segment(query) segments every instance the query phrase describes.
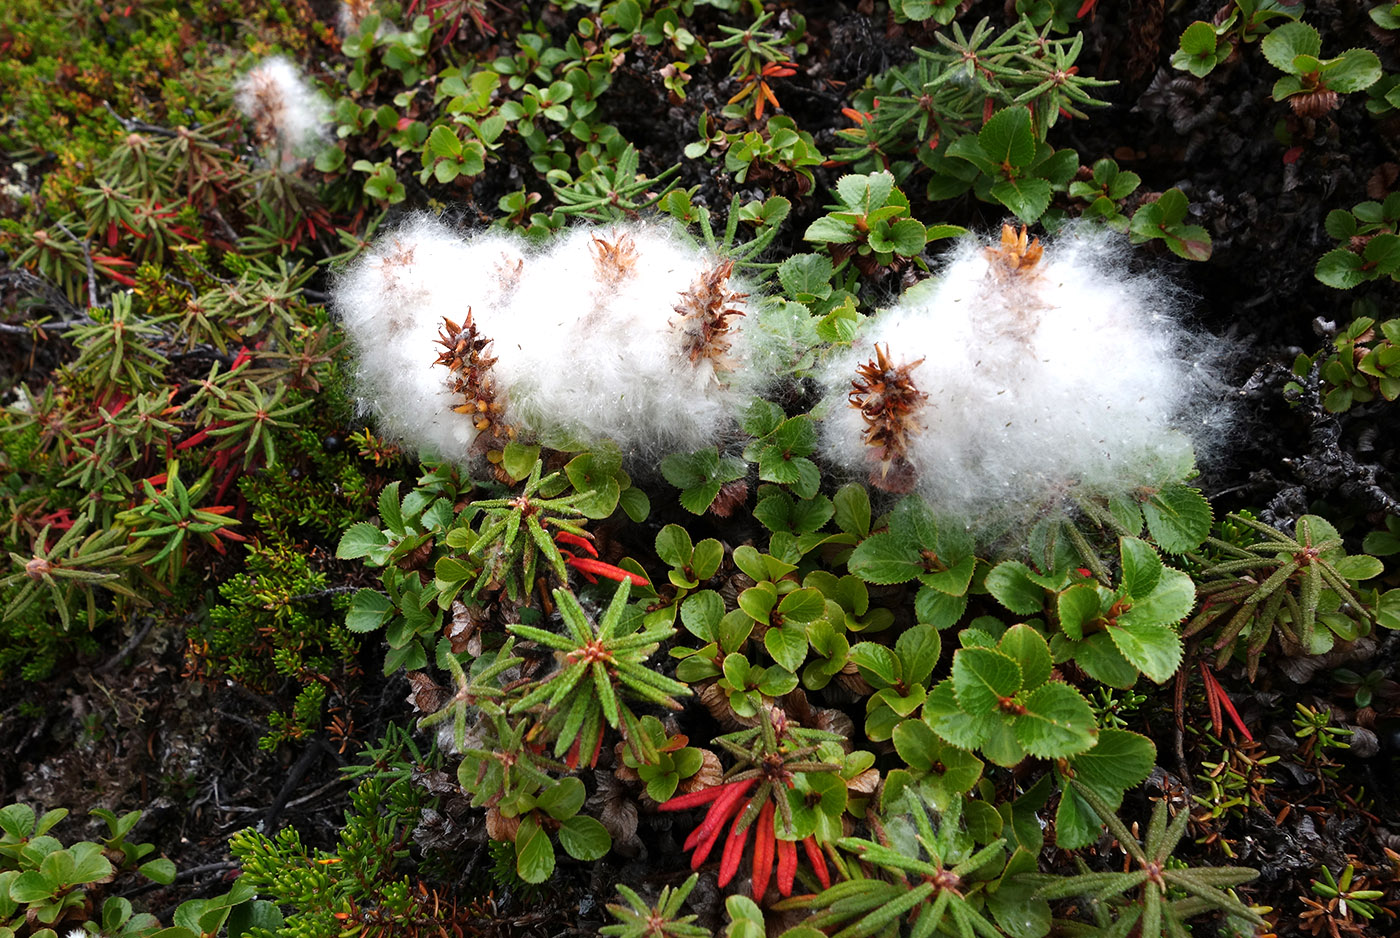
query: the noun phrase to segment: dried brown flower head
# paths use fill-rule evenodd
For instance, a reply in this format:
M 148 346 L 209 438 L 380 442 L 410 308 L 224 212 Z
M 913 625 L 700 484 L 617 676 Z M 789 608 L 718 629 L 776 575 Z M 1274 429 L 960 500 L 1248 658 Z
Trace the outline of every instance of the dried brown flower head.
M 870 483 L 889 492 L 902 493 L 912 490 L 915 482 L 915 472 L 907 457 L 909 442 L 922 428 L 917 415 L 927 397 L 912 381 L 910 373 L 923 359 L 897 367 L 889 360 L 888 349 L 875 345 L 875 358 L 860 366 L 848 397 L 850 406 L 859 410 L 866 424 L 862 436 L 867 448 L 867 458 L 877 466 L 870 474 Z
M 671 324 L 681 333 L 682 351 L 692 364 L 708 358 L 717 370 L 732 370 L 728 354 L 732 344 L 729 334 L 731 316 L 745 316 L 744 312 L 734 306 L 749 295 L 730 290 L 728 281 L 732 271 L 733 261 L 725 261 L 700 274 L 680 296 L 674 310 L 682 316 Z
M 1013 225 L 1004 224 L 1001 233 L 1000 245 L 986 248 L 986 254 L 996 273 L 1024 275 L 1032 271 L 1042 257 L 1043 248 L 1038 239 L 1028 237 L 1027 226 L 1022 226 L 1018 232 Z
M 446 318 L 438 342 L 445 347 L 434 363 L 446 366 L 451 373 L 452 392 L 462 395 L 464 402 L 454 407 L 455 412 L 471 415 L 479 435 L 473 448 L 479 451 L 494 444 L 503 444 L 514 436 L 514 430 L 500 421 L 505 405 L 499 398 L 490 369 L 496 360 L 487 353 L 492 340 L 481 335 L 469 310 L 461 326 Z
M 632 276 L 638 257 L 634 240 L 631 234 L 624 232 L 612 242 L 594 235 L 591 245 L 598 282 L 608 287 L 613 287 Z

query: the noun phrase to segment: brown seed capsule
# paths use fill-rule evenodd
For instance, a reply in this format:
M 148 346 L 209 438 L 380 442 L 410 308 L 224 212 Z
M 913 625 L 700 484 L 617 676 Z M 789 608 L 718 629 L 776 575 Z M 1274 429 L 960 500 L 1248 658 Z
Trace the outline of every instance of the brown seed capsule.
M 1022 226 L 1018 232 L 1012 225 L 1003 225 L 999 246 L 985 248 L 986 254 L 995 271 L 1004 274 L 1015 274 L 1024 275 L 1033 270 L 1042 257 L 1043 248 L 1038 239 L 1028 237 L 1027 226 Z
M 875 358 L 860 366 L 848 397 L 849 405 L 860 411 L 867 426 L 861 435 L 867 447 L 867 459 L 876 466 L 870 473 L 870 484 L 890 492 L 903 493 L 912 490 L 917 476 L 907 457 L 910 440 L 923 429 L 917 415 L 927 397 L 914 385 L 910 373 L 923 359 L 896 367 L 889 358 L 888 349 L 875 345 Z
M 462 396 L 463 402 L 454 407 L 455 412 L 471 415 L 474 425 L 480 434 L 474 447 L 477 451 L 503 445 L 514 437 L 514 430 L 499 419 L 506 408 L 495 386 L 490 367 L 497 361 L 487 353 L 493 340 L 482 335 L 473 320 L 472 313 L 468 308 L 467 316 L 460 326 L 446 317 L 437 342 L 445 348 L 433 363 L 446 366 L 452 374 L 449 380 L 452 391 Z
M 733 261 L 724 261 L 698 276 L 682 294 L 674 310 L 682 315 L 671 324 L 681 335 L 682 352 L 692 364 L 708 359 L 718 371 L 733 370 L 728 353 L 733 344 L 730 337 L 731 317 L 746 315 L 734 305 L 749 296 L 729 289 L 728 282 L 733 266 Z

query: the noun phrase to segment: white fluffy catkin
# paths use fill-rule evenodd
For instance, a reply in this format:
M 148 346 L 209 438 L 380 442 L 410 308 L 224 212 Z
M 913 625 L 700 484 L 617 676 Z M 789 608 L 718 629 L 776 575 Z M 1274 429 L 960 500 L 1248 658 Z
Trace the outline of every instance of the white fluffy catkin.
M 379 241 L 336 280 L 332 300 L 355 349 L 360 402 L 377 417 L 382 433 L 413 448 L 428 449 L 450 459 L 466 460 L 478 433 L 470 416 L 453 411 L 461 401 L 449 389 L 447 369 L 433 364 L 441 347 L 437 341 L 446 317 L 461 325 L 468 308 L 484 311 L 505 305 L 525 257 L 512 241 L 495 235 L 481 236 L 469 243 L 431 216 L 417 214 Z
M 509 321 L 487 326 L 500 351 L 499 376 L 510 389 L 508 419 L 546 440 L 588 442 L 614 440 L 626 454 L 647 462 L 669 452 L 697 450 L 725 436 L 756 384 L 747 329 L 749 310 L 742 287 L 716 275 L 711 298 L 738 313 L 725 318 L 725 330 L 713 337 L 708 355 L 696 316 L 687 318 L 685 298 L 694 286 L 703 299 L 705 281 L 723 262 L 687 245 L 660 226 L 630 225 L 598 229 L 577 228 L 559 237 L 549 252 L 534 259 L 510 307 Z
M 848 400 L 858 366 L 875 357 L 875 346 L 887 347 L 892 368 L 908 367 L 908 377 L 926 397 L 912 410 L 906 455 L 913 488 L 937 510 L 986 531 L 1059 502 L 1072 487 L 1096 495 L 1114 495 L 1180 478 L 1191 467 L 1192 441 L 1209 444 L 1220 429 L 1208 426 L 1213 353 L 1187 333 L 1178 320 L 1179 294 L 1159 276 L 1129 274 L 1126 249 L 1082 227 L 1066 233 L 1047 245 L 1038 264 L 1016 271 L 1000 259 L 1008 249 L 969 236 L 953 253 L 939 277 L 912 290 L 901 302 L 869 319 L 849 352 L 833 357 L 821 377 L 825 388 L 823 435 L 829 459 L 865 477 L 879 467 L 866 440 L 867 420 Z
M 445 318 L 462 325 L 469 309 L 479 337 L 489 339 L 490 377 L 503 411 L 500 422 L 523 438 L 561 446 L 614 441 L 636 466 L 652 462 L 668 452 L 695 450 L 732 436 L 735 417 L 762 383 L 749 335 L 744 288 L 729 279 L 724 262 L 683 243 L 665 228 L 650 225 L 580 228 L 562 234 L 543 252 L 526 255 L 513 239 L 489 233 L 462 240 L 434 220 L 419 216 L 383 239 L 340 278 L 334 289 L 335 304 L 356 347 L 362 400 L 380 419 L 383 431 L 407 444 L 462 461 L 473 454 L 477 431 L 472 416 L 453 412 L 463 401 L 448 388 L 449 369 L 433 363 L 442 347 L 436 340 Z
M 284 170 L 311 154 L 317 143 L 325 138 L 325 126 L 330 117 L 330 105 L 326 98 L 312 86 L 291 61 L 281 56 L 264 60 L 246 73 L 235 86 L 234 104 L 252 123 L 254 136 L 260 143 L 277 151 Z

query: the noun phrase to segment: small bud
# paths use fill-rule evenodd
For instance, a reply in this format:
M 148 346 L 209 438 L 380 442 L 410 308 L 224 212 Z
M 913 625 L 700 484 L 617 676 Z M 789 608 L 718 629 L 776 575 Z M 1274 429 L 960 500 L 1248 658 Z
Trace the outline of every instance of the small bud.
M 40 580 L 51 572 L 53 565 L 47 560 L 39 556 L 35 556 L 26 563 L 26 575 L 33 580 Z

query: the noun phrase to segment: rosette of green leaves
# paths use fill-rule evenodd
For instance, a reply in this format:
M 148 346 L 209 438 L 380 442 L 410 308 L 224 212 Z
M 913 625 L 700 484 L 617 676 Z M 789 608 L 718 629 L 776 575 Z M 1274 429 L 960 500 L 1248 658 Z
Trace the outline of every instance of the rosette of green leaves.
M 1348 554 L 1338 529 L 1317 515 L 1303 515 L 1297 520 L 1293 536 L 1242 514 L 1230 514 L 1228 520 L 1249 530 L 1237 534 L 1235 543 L 1215 536 L 1208 539 L 1207 548 L 1214 556 L 1198 577 L 1202 607 L 1182 630 L 1189 637 L 1221 623 L 1212 647 L 1221 663 L 1229 659 L 1239 639 L 1247 636 L 1246 656 L 1252 679 L 1265 645 L 1277 629 L 1290 647 L 1309 655 L 1329 652 L 1337 638 L 1347 642 L 1365 633 L 1379 614 L 1357 594 L 1360 582 L 1379 576 L 1385 567 L 1379 559 L 1365 554 Z M 1377 597 L 1387 625 L 1394 620 L 1394 600 Z
M 555 829 L 560 844 L 570 856 L 583 861 L 596 861 L 611 849 L 611 837 L 598 819 L 578 814 L 586 798 L 584 784 L 580 779 L 571 776 L 554 781 L 536 793 L 523 795 L 508 807 L 502 806 L 502 814 L 510 812 L 521 818 L 515 839 L 517 873 L 527 883 L 542 883 L 552 875 L 556 864 L 554 847 L 547 830 Z
M 1321 257 L 1315 267 L 1314 276 L 1323 283 L 1338 289 L 1350 289 L 1365 281 L 1388 277 L 1395 279 L 1400 273 L 1400 201 L 1400 193 L 1392 193 L 1383 201 L 1367 201 L 1354 205 L 1351 210 L 1335 209 L 1328 213 L 1324 225 L 1327 234 L 1338 242 L 1338 246 Z M 1352 244 L 1363 245 L 1357 250 L 1352 250 Z M 1400 101 L 1400 92 L 1394 95 Z
M 91 521 L 82 516 L 51 546 L 47 546 L 51 526 L 46 525 L 34 540 L 30 557 L 10 551 L 11 564 L 19 570 L 0 580 L 0 590 L 15 589 L 4 609 L 4 620 L 9 621 L 44 596 L 49 596 L 65 631 L 70 628 L 75 612 L 85 607 L 88 627 L 92 629 L 97 619 L 96 587 L 133 599 L 137 595 L 125 580 L 123 569 L 141 563 L 146 556 L 132 551 L 127 539 L 127 530 L 119 526 L 108 527 L 83 537 Z
M 855 256 L 872 259 L 877 266 L 889 266 L 895 257 L 918 258 L 930 238 L 955 236 L 966 231 L 958 226 L 944 225 L 928 228 L 911 216 L 908 198 L 895 185 L 894 177 L 888 170 L 867 175 L 846 175 L 839 179 L 835 190 L 839 204 L 827 207 L 827 214 L 815 220 L 804 233 L 804 240 L 821 245 L 845 245 L 850 247 L 830 250 L 842 259 L 833 268 L 838 272 Z
M 1202 226 L 1186 224 L 1190 201 L 1179 188 L 1172 188 L 1160 194 L 1154 201 L 1146 202 L 1134 212 L 1128 228 L 1131 244 L 1142 244 L 1152 240 L 1162 240 L 1173 253 L 1186 260 L 1207 261 L 1212 253 L 1212 241 L 1208 232 Z
M 964 647 L 954 653 L 952 676 L 931 688 L 924 703 L 923 717 L 935 734 L 948 743 L 967 750 L 978 750 L 996 765 L 1013 766 L 1029 756 L 1054 759 L 1068 757 L 1094 747 L 1099 733 L 1089 704 L 1073 686 L 1051 679 L 1053 664 L 1048 642 L 1029 625 L 1019 624 L 1007 630 L 999 641 L 980 629 L 967 628 L 959 635 Z
M 1229 34 L 1238 14 L 1233 12 L 1230 17 L 1219 25 L 1201 21 L 1192 22 L 1180 35 L 1178 51 L 1172 55 L 1171 62 L 1173 68 L 1189 72 L 1197 78 L 1203 78 L 1229 57 L 1234 50 L 1234 45 L 1225 38 Z
M 686 510 L 694 514 L 702 514 L 711 506 L 724 484 L 743 478 L 749 472 L 745 460 L 730 456 L 721 456 L 716 446 L 687 454 L 671 454 L 661 459 L 660 470 L 667 481 L 681 490 L 679 501 Z
M 816 494 L 820 483 L 820 470 L 809 457 L 817 449 L 818 437 L 816 425 L 809 414 L 787 417 L 779 406 L 771 402 L 759 400 L 749 407 L 741 423 L 742 429 L 755 439 L 744 450 L 742 458 L 759 466 L 759 480 L 786 485 L 798 498 L 810 498 Z
M 1306 380 L 1315 362 L 1319 365 L 1321 379 L 1329 386 L 1323 401 L 1324 407 L 1331 413 L 1345 412 L 1355 404 L 1369 403 L 1378 395 L 1388 402 L 1400 398 L 1400 319 L 1392 319 L 1378 324 L 1371 316 L 1360 316 L 1334 338 L 1332 350 L 1314 357 L 1300 354 L 1293 367 L 1294 374 Z M 1293 388 L 1301 392 L 1301 385 L 1294 384 Z
M 1051 639 L 1056 661 L 1074 660 L 1093 678 L 1114 687 L 1131 688 L 1140 673 L 1161 684 L 1175 674 L 1182 660 L 1182 642 L 1175 626 L 1189 615 L 1195 603 L 1195 587 L 1189 575 L 1165 566 L 1156 551 L 1146 542 L 1134 537 L 1120 538 L 1120 583 L 1113 589 L 1079 576 L 1062 585 L 1013 560 L 1001 563 L 987 575 L 987 588 L 1003 605 L 1020 616 L 1047 611 L 1059 627 Z
M 915 611 L 919 622 L 931 624 L 940 629 L 949 627 L 961 618 L 967 606 L 967 596 L 976 566 L 972 540 L 963 528 L 955 524 L 938 524 L 922 499 L 911 496 L 901 501 L 888 516 L 885 530 L 872 534 L 856 546 L 848 561 L 849 572 L 872 585 L 892 585 L 917 579 L 921 586 L 915 598 Z
M 1382 68 L 1378 55 L 1367 49 L 1351 49 L 1334 58 L 1321 58 L 1321 40 L 1318 31 L 1310 25 L 1296 21 L 1279 25 L 1261 40 L 1260 47 L 1266 59 L 1286 74 L 1275 83 L 1272 94 L 1274 101 L 1283 101 L 1292 96 L 1327 91 L 1343 94 L 1366 89 L 1382 76 Z
M 1090 898 L 1100 935 L 1140 934 L 1144 938 L 1183 938 L 1190 934 L 1186 921 L 1203 913 L 1222 912 L 1261 926 L 1264 920 L 1226 889 L 1231 886 L 1249 881 L 1259 876 L 1256 870 L 1240 867 L 1190 868 L 1173 862 L 1172 854 L 1186 832 L 1191 811 L 1182 809 L 1168 825 L 1166 800 L 1155 802 L 1144 840 L 1139 840 L 1116 815 L 1114 808 L 1091 787 L 1071 778 L 1069 785 L 1102 819 L 1136 868 L 1125 872 L 1084 872 L 1076 876 L 1052 879 L 1047 876 L 1030 877 L 1042 883 L 1034 894 L 1041 899 Z
M 623 750 L 622 757 L 624 764 L 635 771 L 646 787 L 647 795 L 660 804 L 673 795 L 680 782 L 694 775 L 702 767 L 703 757 L 701 749 L 685 745 L 688 738 L 682 735 L 668 736 L 660 720 L 650 715 L 643 715 L 640 720 L 641 731 L 647 735 L 649 747 L 658 754 L 652 763 L 639 759 L 631 749 Z
M 676 629 L 664 624 L 637 631 L 642 616 L 633 615 L 624 620 L 631 581 L 622 580 L 601 620 L 594 626 L 573 594 L 561 588 L 553 591 L 565 629 L 564 635 L 519 623 L 508 627 L 513 634 L 563 653 L 561 668 L 533 685 L 509 708 L 512 714 L 540 708 L 556 739 L 554 754 L 559 757 L 573 749 L 572 765 L 581 758 L 592 765 L 601 741 L 604 724 L 623 731 L 636 757 L 651 763 L 658 757 L 649 735 L 643 731 L 637 716 L 626 703 L 625 696 L 674 710 L 682 709 L 675 696 L 688 696 L 692 691 L 684 684 L 645 667 L 644 662 Z
M 876 690 L 866 701 L 866 736 L 875 741 L 889 740 L 896 724 L 913 714 L 925 701 L 930 676 L 941 655 L 941 640 L 937 629 L 927 624 L 918 624 L 901 632 L 893 647 L 873 642 L 860 642 L 851 648 L 850 658 L 856 665 L 860 675 Z
M 1079 160 L 1077 152 L 1068 148 L 1057 151 L 1036 137 L 1029 108 L 1019 105 L 1002 109 L 994 114 L 976 135 L 968 134 L 957 138 L 948 147 L 947 156 L 967 161 L 979 171 L 971 187 L 980 200 L 999 202 L 1026 224 L 1036 222 L 1049 206 L 1053 191 L 1063 191 L 1078 170 Z
M 1092 164 L 1090 180 L 1070 182 L 1067 193 L 1073 198 L 1084 200 L 1089 203 L 1082 217 L 1100 220 L 1120 233 L 1126 233 L 1130 222 L 1121 212 L 1121 203 L 1140 186 L 1141 178 L 1137 173 L 1120 169 L 1115 159 L 1103 158 Z
M 385 675 L 403 667 L 411 671 L 425 667 L 429 658 L 426 649 L 437 641 L 442 611 L 470 577 L 479 573 L 481 568 L 471 569 L 452 557 L 438 556 L 438 582 L 423 583 L 416 570 L 404 570 L 400 563 L 426 552 L 430 558 L 438 551 L 437 538 L 455 523 L 452 501 L 420 485 L 401 497 L 397 480 L 383 488 L 378 499 L 379 524 L 358 521 L 343 533 L 335 555 L 340 559 L 363 559 L 369 566 L 383 566 L 382 583 L 384 591 L 362 588 L 353 595 L 345 624 L 348 631 L 362 634 L 385 626 L 388 645 L 384 666 Z M 460 528 L 447 536 L 448 543 L 462 543 L 458 530 L 471 534 L 470 528 Z M 451 585 L 443 586 L 445 574 Z
M 599 928 L 599 934 L 613 938 L 714 938 L 710 929 L 693 924 L 696 915 L 679 916 L 679 913 L 686 899 L 698 881 L 700 874 L 694 873 L 678 887 L 663 887 L 654 907 L 647 905 L 636 892 L 626 885 L 619 883 L 617 889 L 628 905 L 610 904 L 606 907 L 617 923 Z
M 935 932 L 1003 938 L 1004 932 L 986 916 L 986 891 L 1005 866 L 1004 839 L 997 839 L 978 849 L 974 838 L 962 827 L 962 798 L 954 798 L 940 813 L 931 810 L 911 788 L 887 811 L 878 841 L 853 837 L 840 838 L 836 845 L 862 862 L 844 864 L 849 878 L 814 895 L 794 897 L 777 904 L 777 910 L 806 909 L 814 913 L 787 936 L 794 938 L 833 933 L 853 938 L 875 935 L 932 936 Z M 865 874 L 865 869 L 879 870 L 879 878 Z

